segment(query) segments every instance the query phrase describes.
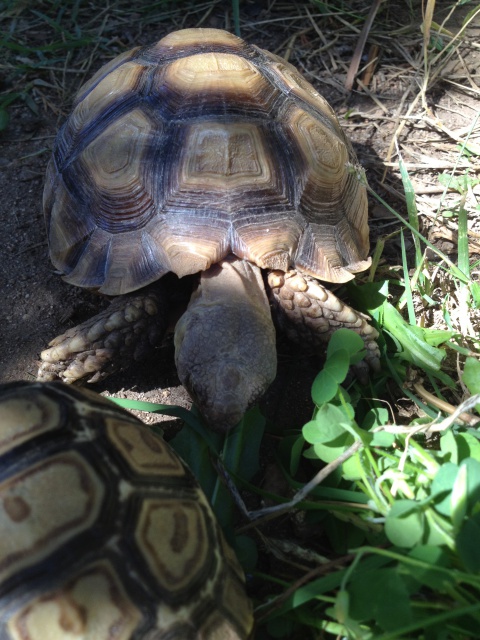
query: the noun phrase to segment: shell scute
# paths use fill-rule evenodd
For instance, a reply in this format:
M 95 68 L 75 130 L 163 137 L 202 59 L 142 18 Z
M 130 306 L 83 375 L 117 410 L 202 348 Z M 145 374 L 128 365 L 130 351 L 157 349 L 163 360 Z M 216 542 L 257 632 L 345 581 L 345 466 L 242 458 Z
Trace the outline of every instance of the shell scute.
M 0 490 L 2 537 L 3 542 L 0 546 L 0 583 L 5 581 L 33 563 L 42 561 L 54 550 L 94 524 L 100 512 L 104 494 L 104 489 L 97 475 L 89 464 L 74 452 L 53 455 L 47 460 L 20 472 L 1 483 Z M 64 487 L 69 487 L 69 493 L 64 491 Z
M 113 234 L 128 231 L 132 226 L 136 229 L 143 228 L 155 214 L 155 182 L 159 176 L 152 176 L 149 167 L 155 166 L 152 160 L 158 150 L 157 140 L 162 136 L 162 129 L 155 125 L 142 110 L 137 108 L 116 119 L 85 148 L 76 161 L 83 166 L 75 169 L 77 173 L 90 174 L 84 179 L 91 184 L 89 207 L 97 225 Z
M 63 585 L 31 600 L 10 619 L 7 626 L 13 638 L 22 638 L 22 640 L 44 640 L 45 630 L 49 629 L 52 633 L 51 637 L 61 638 L 73 635 L 90 640 L 112 640 L 111 630 L 115 628 L 115 640 L 129 640 L 141 621 L 141 611 L 129 598 L 114 567 L 106 560 L 87 567 Z M 98 602 L 102 602 L 103 607 L 98 607 Z
M 150 431 L 125 423 L 125 421 L 112 418 L 106 418 L 106 431 L 109 441 L 118 452 L 125 464 L 136 474 L 148 477 L 163 477 L 168 481 L 173 479 L 185 477 L 185 469 L 178 457 L 173 454 L 170 448 L 160 439 L 154 436 Z
M 91 92 L 105 77 L 127 62 L 135 60 L 140 49 L 140 46 L 120 54 L 104 65 L 88 80 L 80 87 L 75 96 L 73 105 L 74 107 L 85 98 L 87 94 Z
M 216 569 L 216 557 L 207 531 L 205 514 L 202 505 L 195 500 L 186 498 L 173 500 L 169 497 L 148 498 L 143 501 L 135 532 L 136 543 L 145 560 L 150 572 L 154 574 L 156 583 L 162 594 L 164 599 L 173 604 L 178 604 L 188 598 L 192 588 L 200 588 Z
M 175 119 L 195 118 L 205 114 L 211 116 L 240 115 L 248 113 L 250 117 L 269 114 L 280 92 L 270 83 L 256 66 L 240 56 L 227 53 L 209 52 L 187 57 L 182 57 L 169 63 L 166 67 L 160 67 L 153 77 L 151 96 L 158 96 L 157 105 L 163 115 Z
M 141 59 L 153 64 L 162 64 L 176 58 L 195 55 L 199 53 L 214 51 L 224 53 L 231 53 L 251 58 L 255 52 L 240 38 L 223 30 L 199 28 L 200 29 L 186 29 L 168 34 L 155 44 L 145 48 L 141 52 Z
M 298 71 L 294 66 L 286 62 L 280 57 L 267 51 L 261 51 L 262 55 L 270 63 L 268 67 L 275 80 L 275 84 L 287 95 L 291 97 L 295 103 L 300 105 L 314 116 L 320 119 L 324 126 L 335 132 L 341 139 L 345 138 L 343 131 L 340 126 L 334 111 L 328 103 Z
M 111 72 L 106 74 L 91 90 L 86 92 L 84 96 L 76 105 L 61 131 L 56 148 L 57 163 L 60 170 L 73 159 L 111 122 L 121 115 L 133 109 L 141 100 L 142 90 L 148 76 L 146 68 L 132 61 L 122 63 Z

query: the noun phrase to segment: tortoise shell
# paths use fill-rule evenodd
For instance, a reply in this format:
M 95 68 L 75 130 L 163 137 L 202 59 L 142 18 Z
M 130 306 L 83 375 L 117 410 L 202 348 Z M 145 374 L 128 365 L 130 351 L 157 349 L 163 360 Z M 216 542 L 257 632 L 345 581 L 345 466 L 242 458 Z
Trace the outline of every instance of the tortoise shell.
M 189 29 L 169 34 L 156 44 L 124 53 L 98 71 L 78 92 L 71 115 L 59 133 L 48 171 L 44 202 L 52 261 L 69 282 L 115 295 L 132 291 L 150 283 L 170 271 L 182 276 L 202 271 L 231 253 L 266 268 L 287 270 L 290 266 L 328 282 L 345 282 L 368 266 L 367 191 L 355 173 L 356 157 L 330 106 L 291 65 L 229 33 L 213 29 Z
M 6 640 L 43 640 L 47 638 L 81 637 L 87 640 L 153 639 L 158 640 L 240 640 L 249 637 L 252 625 L 251 605 L 245 594 L 243 573 L 232 550 L 228 547 L 206 499 L 187 467 L 169 446 L 129 413 L 91 392 L 81 391 L 59 383 L 36 383 L 20 382 L 0 385 L 0 636 Z

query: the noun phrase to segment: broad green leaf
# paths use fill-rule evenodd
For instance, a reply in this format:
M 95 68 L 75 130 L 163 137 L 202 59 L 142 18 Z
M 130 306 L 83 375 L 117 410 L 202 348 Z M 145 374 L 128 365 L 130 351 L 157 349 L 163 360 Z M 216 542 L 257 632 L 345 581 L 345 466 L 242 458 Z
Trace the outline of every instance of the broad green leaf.
M 321 405 L 330 401 L 334 398 L 338 390 L 339 385 L 336 380 L 323 370 L 322 370 L 315 379 L 312 386 L 312 399 L 315 404 L 320 407 Z
M 347 460 L 342 463 L 342 473 L 343 477 L 347 480 L 359 480 L 365 475 L 363 470 L 362 461 L 362 452 L 357 452 Z
M 347 431 L 342 431 L 342 434 L 337 437 L 334 441 L 330 441 L 328 444 L 320 443 L 313 445 L 314 450 L 319 459 L 320 459 L 327 463 L 332 462 L 337 459 L 340 454 L 341 454 L 353 444 L 354 439 Z
M 383 568 L 378 570 L 368 571 L 356 570 L 353 581 L 348 585 L 350 594 L 350 617 L 359 622 L 375 621 L 384 631 L 394 631 L 401 628 L 412 621 L 412 613 L 410 603 L 410 597 L 406 585 L 398 571 L 392 568 Z
M 324 434 L 322 430 L 321 424 L 316 420 L 312 420 L 305 424 L 302 429 L 302 434 L 306 442 L 313 444 L 318 442 L 322 442 L 324 438 Z
M 352 330 L 344 328 L 341 328 L 333 333 L 329 341 L 327 348 L 327 359 L 331 357 L 336 351 L 343 350 L 347 351 L 350 357 L 354 356 L 359 352 L 364 350 L 365 346 L 364 342 L 360 336 Z
M 361 425 L 364 430 L 370 430 L 376 427 L 382 426 L 388 423 L 389 419 L 389 412 L 387 408 L 381 407 L 376 407 L 371 409 L 367 412 Z
M 459 461 L 466 460 L 464 459 L 470 458 L 474 459 L 480 462 L 480 441 L 473 435 L 469 433 L 458 433 L 456 436 L 458 455 Z
M 434 507 L 442 515 L 450 517 L 451 513 L 451 493 L 455 479 L 458 473 L 458 467 L 455 463 L 447 462 L 442 465 L 433 479 L 431 486 L 431 495 L 434 499 Z
M 476 394 L 480 393 L 480 361 L 475 358 L 471 357 L 467 357 L 465 361 L 464 371 L 462 377 L 464 383 L 472 394 Z
M 427 328 L 423 330 L 423 336 L 426 342 L 433 347 L 437 347 L 442 344 L 448 342 L 455 333 L 453 330 L 435 329 Z
M 471 514 L 480 501 L 480 462 L 472 458 L 464 459 L 459 466 L 461 468 L 465 466 L 467 470 L 467 491 L 468 513 Z
M 311 421 L 304 426 L 302 432 L 306 441 L 312 444 L 315 453 L 317 457 L 326 462 L 330 462 L 334 460 L 347 448 L 353 443 L 354 438 L 348 431 L 348 421 L 342 409 L 331 404 L 326 404 L 321 407 L 317 413 L 314 421 Z
M 312 398 L 317 407 L 329 401 L 336 395 L 338 389 L 338 385 L 345 380 L 350 364 L 350 358 L 347 350 L 343 349 L 339 349 L 331 354 L 326 361 L 324 367 L 317 376 L 314 381 L 312 387 Z
M 448 430 L 441 436 L 440 441 L 440 449 L 445 455 L 445 459 L 456 464 L 458 463 L 458 449 L 456 439 L 452 431 Z
M 468 489 L 467 484 L 468 466 L 462 463 L 460 466 L 453 485 L 451 495 L 451 517 L 453 525 L 457 530 L 459 529 L 467 512 L 467 491 Z
M 345 434 L 345 430 L 341 423 L 346 422 L 346 417 L 343 411 L 337 406 L 330 404 L 326 404 L 319 409 L 314 420 L 307 423 L 302 430 L 303 436 L 307 442 L 312 444 L 333 442 L 340 436 Z
M 449 574 L 439 571 L 436 567 L 448 567 L 450 563 L 450 558 L 444 549 L 437 546 L 429 545 L 419 545 L 408 552 L 408 556 L 430 566 L 428 567 L 423 567 L 412 565 L 405 565 L 405 567 L 413 578 L 422 584 L 431 588 L 437 591 L 443 591 L 442 585 L 454 582 L 454 575 L 449 580 Z
M 470 572 L 475 573 L 480 571 L 480 547 L 479 543 L 480 537 L 480 514 L 476 514 L 464 522 L 461 529 L 456 538 L 456 543 L 457 551 L 463 563 L 466 570 Z
M 360 285 L 353 281 L 349 282 L 347 288 L 348 292 L 348 296 L 355 309 L 368 313 L 377 319 L 377 310 L 382 308 L 389 295 L 389 280 L 383 280 L 385 281 L 373 282 Z
M 471 394 L 480 394 L 480 361 L 472 357 L 467 357 L 465 361 L 464 372 L 463 370 L 462 380 L 469 390 Z M 480 412 L 480 405 L 477 405 L 476 408 L 477 412 Z
M 422 541 L 425 545 L 444 547 L 452 548 L 454 546 L 453 531 L 453 527 L 449 520 L 443 518 L 439 518 L 437 513 L 432 507 L 425 509 L 425 532 Z
M 339 590 L 336 597 L 334 607 L 335 616 L 338 621 L 343 624 L 348 620 L 349 616 L 349 607 L 350 599 L 349 594 L 347 590 Z
M 416 502 L 412 500 L 398 500 L 393 505 L 387 515 L 385 523 L 385 533 L 390 541 L 395 545 L 404 548 L 411 548 L 420 542 L 423 536 L 425 528 L 425 519 L 423 513 Z
M 377 431 L 372 433 L 373 437 L 370 443 L 370 446 L 375 447 L 384 448 L 388 448 L 392 446 L 395 441 L 395 437 L 394 434 L 384 431 Z

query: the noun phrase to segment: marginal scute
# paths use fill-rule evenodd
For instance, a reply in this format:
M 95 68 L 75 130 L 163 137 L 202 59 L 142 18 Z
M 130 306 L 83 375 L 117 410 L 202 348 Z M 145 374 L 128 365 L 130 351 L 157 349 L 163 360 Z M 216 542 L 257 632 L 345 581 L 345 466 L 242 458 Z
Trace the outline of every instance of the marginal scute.
M 219 612 L 215 612 L 202 626 L 199 630 L 202 638 L 207 637 L 213 640 L 235 640 L 238 636 L 238 626 L 234 624 Z M 244 634 L 248 631 L 244 628 L 240 627 L 240 628 Z M 182 636 L 178 636 L 179 640 Z
M 59 587 L 28 602 L 8 621 L 7 626 L 14 640 L 45 640 L 47 628 L 49 638 L 60 638 L 78 637 L 84 640 L 129 640 L 141 621 L 142 615 L 140 609 L 131 602 L 124 589 L 120 579 L 112 565 L 107 561 L 102 561 L 85 568 L 75 577 Z
M 242 600 L 241 594 L 242 590 L 241 582 L 233 575 L 228 574 L 224 583 L 222 586 L 223 596 L 223 602 L 226 609 L 234 611 L 238 627 L 242 628 L 244 625 L 244 621 L 248 616 L 248 604 Z
M 287 270 L 291 265 L 292 257 L 295 252 L 302 229 L 301 219 L 291 214 L 274 213 L 270 214 L 266 213 L 258 219 L 256 224 L 252 225 L 250 217 L 241 218 L 235 222 L 235 231 L 232 237 L 232 250 L 237 256 L 249 260 L 263 268 Z
M 107 263 L 110 257 L 110 251 L 113 238 L 109 233 L 98 227 L 93 227 L 93 231 L 82 240 L 81 238 L 75 245 L 75 260 L 73 268 L 65 270 L 64 280 L 73 284 L 94 289 L 102 286 L 105 281 L 107 272 Z M 56 255 L 63 256 L 67 251 L 61 251 L 62 245 L 56 250 Z M 55 261 L 52 256 L 52 262 L 59 267 L 59 260 Z M 59 237 L 57 233 L 55 245 L 57 248 Z
M 317 225 L 311 224 L 305 229 L 295 256 L 295 265 L 306 273 L 315 277 L 319 277 L 323 280 L 336 283 L 347 282 L 354 277 L 352 273 L 344 268 L 336 246 L 336 241 L 335 228 L 331 225 Z
M 164 262 L 177 276 L 181 277 L 207 269 L 212 263 L 216 263 L 229 252 L 229 233 L 230 225 L 228 220 L 215 220 L 213 214 L 206 211 L 204 215 L 195 215 L 196 211 L 186 211 L 182 214 L 170 214 L 162 223 L 149 227 L 149 232 L 156 246 L 160 246 L 165 255 Z
M 364 234 L 363 229 L 354 226 L 355 221 L 355 211 L 352 211 L 350 217 L 345 216 L 339 222 L 336 227 L 336 245 L 338 254 L 342 256 L 347 270 L 352 273 L 360 272 L 365 270 L 370 266 L 371 258 L 362 259 L 366 254 L 360 249 L 365 246 L 368 251 L 369 241 L 369 237 Z M 345 206 L 349 206 L 346 201 Z
M 65 183 L 61 174 L 56 185 L 55 197 L 51 199 L 52 209 L 45 209 L 50 255 L 52 262 L 57 269 L 66 274 L 72 271 L 84 251 L 89 239 L 96 229 L 94 219 L 87 213 L 80 216 L 82 205 L 71 192 Z M 84 278 L 79 278 L 80 286 L 98 286 L 98 284 L 91 285 L 87 284 L 95 278 L 87 272 Z
M 91 288 L 97 288 L 106 295 L 117 295 L 135 291 L 140 283 L 145 286 L 155 281 L 165 273 L 172 270 L 167 255 L 147 230 L 138 232 L 132 231 L 111 235 L 106 231 L 97 227 L 82 248 L 81 258 L 77 260 L 76 266 L 64 276 L 64 280 L 71 283 Z
M 59 179 L 58 171 L 55 162 L 54 157 L 52 157 L 48 163 L 46 171 L 44 188 L 42 202 L 44 212 L 46 213 L 51 211 L 55 197 L 55 193 Z

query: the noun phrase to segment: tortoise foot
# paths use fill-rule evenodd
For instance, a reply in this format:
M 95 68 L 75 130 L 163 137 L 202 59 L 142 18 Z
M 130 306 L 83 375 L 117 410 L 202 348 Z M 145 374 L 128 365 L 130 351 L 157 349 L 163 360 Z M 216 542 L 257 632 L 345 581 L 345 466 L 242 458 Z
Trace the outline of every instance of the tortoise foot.
M 40 355 L 42 361 L 36 378 L 41 381 L 61 380 L 67 383 L 73 383 L 85 379 L 90 383 L 98 382 L 114 372 L 127 367 L 131 362 L 145 360 L 151 353 L 152 348 L 160 343 L 168 327 L 168 313 L 165 297 L 160 289 L 144 291 L 134 296 L 123 296 L 115 299 L 109 308 L 54 339 Z
M 292 340 L 318 346 L 327 342 L 335 331 L 340 328 L 348 328 L 353 330 L 363 339 L 366 350 L 365 361 L 372 370 L 380 370 L 380 351 L 376 341 L 379 335 L 376 329 L 370 325 L 368 316 L 351 308 L 315 279 L 292 270 L 287 272 L 273 271 L 268 276 L 271 297 L 277 319 L 282 329 L 287 335 Z

